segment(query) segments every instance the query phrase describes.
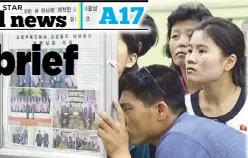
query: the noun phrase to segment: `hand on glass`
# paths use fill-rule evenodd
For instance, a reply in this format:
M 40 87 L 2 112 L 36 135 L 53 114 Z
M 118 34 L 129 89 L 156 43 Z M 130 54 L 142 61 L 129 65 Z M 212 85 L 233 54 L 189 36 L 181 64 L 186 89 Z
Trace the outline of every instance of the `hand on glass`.
M 112 158 L 131 158 L 128 146 L 129 146 L 128 135 L 128 133 L 125 124 L 124 114 L 119 103 L 115 102 L 113 102 L 113 106 L 114 106 L 117 113 L 117 122 L 113 122 L 115 121 L 105 112 L 100 113 L 100 117 L 102 118 L 101 122 L 99 123 L 98 136 L 103 140 L 104 146 L 107 152 L 107 155 Z

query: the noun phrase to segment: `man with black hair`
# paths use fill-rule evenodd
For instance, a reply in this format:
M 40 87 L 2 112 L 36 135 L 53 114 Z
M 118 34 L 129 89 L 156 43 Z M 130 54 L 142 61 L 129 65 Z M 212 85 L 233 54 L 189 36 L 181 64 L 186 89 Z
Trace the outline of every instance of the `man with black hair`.
M 152 47 L 157 44 L 158 40 L 158 32 L 157 27 L 154 20 L 150 15 L 146 14 L 145 14 L 142 19 L 141 26 L 150 28 L 149 32 L 145 33 L 120 33 L 119 35 L 118 48 L 118 72 L 119 78 L 123 75 L 129 72 L 135 71 L 139 69 L 137 62 L 138 58 L 146 54 L 151 48 Z M 132 158 L 149 158 L 149 157 L 153 158 L 155 153 L 155 147 L 152 145 L 144 145 L 133 147 L 135 146 L 130 145 L 130 147 Z
M 105 112 L 99 114 L 102 119 L 99 125 L 98 134 L 102 139 L 106 150 L 109 157 L 114 158 L 130 158 L 131 156 L 128 147 L 129 142 L 134 145 L 138 145 L 147 143 L 151 143 L 157 146 L 155 158 L 179 158 L 183 157 L 192 158 L 194 157 L 199 158 L 221 157 L 230 158 L 245 158 L 247 150 L 246 143 L 248 139 L 244 134 L 225 125 L 212 120 L 191 115 L 186 112 L 186 107 L 184 101 L 184 90 L 179 77 L 175 71 L 165 66 L 159 65 L 152 65 L 124 75 L 120 80 L 120 85 L 121 97 L 119 103 L 115 102 L 113 103 L 117 113 L 117 123 Z

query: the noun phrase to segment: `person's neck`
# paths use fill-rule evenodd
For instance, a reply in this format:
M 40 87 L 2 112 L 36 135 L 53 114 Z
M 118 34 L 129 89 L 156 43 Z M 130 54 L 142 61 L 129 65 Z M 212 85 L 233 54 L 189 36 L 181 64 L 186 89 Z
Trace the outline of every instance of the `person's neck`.
M 202 100 L 208 105 L 220 106 L 224 104 L 221 103 L 225 102 L 226 99 L 230 97 L 237 91 L 239 87 L 234 84 L 231 77 L 227 77 L 228 74 L 224 75 L 223 75 L 216 81 L 206 84 L 203 85 L 203 90 L 200 92 L 199 97 L 202 97 Z
M 187 81 L 186 68 L 185 67 L 181 67 L 182 77 L 183 75 L 185 87 L 188 91 L 189 93 L 193 93 L 197 91 L 203 87 L 199 84 L 193 83 L 194 82 L 189 82 Z
M 160 141 L 164 134 L 165 134 L 171 129 L 174 122 L 179 116 L 180 115 L 171 115 L 171 117 L 165 121 L 167 121 L 167 123 L 165 123 L 170 125 L 166 126 L 163 126 L 166 124 L 163 124 L 161 132 L 156 136 L 155 136 L 151 142 L 150 143 L 155 146 L 157 147 Z

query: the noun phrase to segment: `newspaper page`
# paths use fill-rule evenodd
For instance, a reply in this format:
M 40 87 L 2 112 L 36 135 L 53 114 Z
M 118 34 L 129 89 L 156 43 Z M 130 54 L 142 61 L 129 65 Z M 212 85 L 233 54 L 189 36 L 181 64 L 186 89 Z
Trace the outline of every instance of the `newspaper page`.
M 18 52 L 30 52 L 31 43 L 40 43 L 42 49 L 40 55 L 41 61 L 46 53 L 53 51 L 58 52 L 62 58 L 68 44 L 79 44 L 78 60 L 75 60 L 74 75 L 65 75 L 66 60 L 63 60 L 63 65 L 59 67 L 62 70 L 60 74 L 53 76 L 46 74 L 43 70 L 41 62 L 41 75 L 32 75 L 32 62 L 27 63 L 25 67 L 25 75 L 17 75 L 16 71 L 11 75 L 9 83 L 10 87 L 9 91 L 8 120 L 9 130 L 8 128 L 9 144 L 42 148 L 52 148 L 74 150 L 83 150 L 95 152 L 100 152 L 100 148 L 99 141 L 96 134 L 98 114 L 101 103 L 100 91 L 101 77 L 101 55 L 105 53 L 102 52 L 101 45 L 102 33 L 76 32 L 75 30 L 73 33 L 68 31 L 49 33 L 45 33 L 22 31 L 24 32 L 10 33 L 9 36 L 8 46 L 11 53 L 12 52 L 16 59 Z
M 5 35 L 4 51 L 10 51 L 14 56 L 17 64 L 17 54 L 20 52 L 30 53 L 33 57 L 32 44 L 41 44 L 40 59 L 40 75 L 33 75 L 32 72 L 34 60 L 25 65 L 25 75 L 17 75 L 17 71 L 16 67 L 9 79 L 8 99 L 7 112 L 7 123 L 8 127 L 6 140 L 8 145 L 50 150 L 59 150 L 75 152 L 86 152 L 102 154 L 104 150 L 100 140 L 97 136 L 96 132 L 97 128 L 97 122 L 99 118 L 98 113 L 102 108 L 103 97 L 101 95 L 103 90 L 101 85 L 103 78 L 103 70 L 105 65 L 102 64 L 103 57 L 106 53 L 104 44 L 105 34 L 100 32 L 78 31 L 66 31 L 62 30 L 58 31 L 23 31 L 12 31 Z M 78 13 L 79 5 L 71 3 L 57 4 L 44 3 L 44 5 L 38 6 L 34 2 L 33 4 L 25 5 L 25 9 L 11 13 L 14 15 L 17 14 L 27 15 L 44 14 L 48 15 L 65 14 L 70 17 L 71 25 L 75 24 L 79 24 Z M 61 73 L 55 76 L 51 76 L 43 71 L 42 62 L 45 55 L 52 51 L 57 52 L 61 57 L 63 65 L 59 66 Z M 66 75 L 66 60 L 62 58 L 65 51 L 66 53 L 66 47 L 70 44 L 78 44 L 79 48 L 78 53 L 78 60 L 74 60 L 74 75 Z M 81 19 L 87 20 L 81 16 Z

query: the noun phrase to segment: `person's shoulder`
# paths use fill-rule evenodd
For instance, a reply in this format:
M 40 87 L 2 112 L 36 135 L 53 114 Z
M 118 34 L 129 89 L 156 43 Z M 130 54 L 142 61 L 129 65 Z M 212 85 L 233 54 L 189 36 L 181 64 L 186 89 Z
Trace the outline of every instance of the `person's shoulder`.
M 169 132 L 175 132 L 180 133 L 191 136 L 195 137 L 199 136 L 199 137 L 207 133 L 213 133 L 211 134 L 218 133 L 219 133 L 220 130 L 226 131 L 230 131 L 232 133 L 234 132 L 235 134 L 235 130 L 223 124 L 210 119 L 205 118 L 194 115 L 191 115 L 187 112 L 180 120 L 176 122 L 170 130 Z M 197 136 L 195 133 L 197 130 Z
M 201 157 L 210 157 L 208 153 L 198 140 L 195 139 L 190 135 L 180 132 L 169 132 L 165 134 L 165 135 L 161 140 L 156 150 L 156 157 L 159 158 L 164 158 L 164 155 L 168 155 L 165 157 L 172 157 L 174 158 L 187 156 L 188 157 L 196 157 L 194 156 Z M 197 152 L 197 153 L 195 152 L 196 150 Z
M 191 115 L 188 111 L 184 113 L 176 119 L 174 125 L 171 129 L 170 131 L 181 132 L 186 131 L 188 131 L 184 129 L 190 127 L 191 129 L 195 127 L 198 127 L 198 125 L 206 122 L 209 122 L 209 120 L 205 118 L 200 117 L 195 115 Z
M 179 143 L 171 140 L 175 140 L 184 140 L 184 141 L 188 139 L 188 141 L 195 141 L 192 136 L 188 134 L 183 132 L 174 131 L 170 131 L 166 133 L 162 138 L 157 148 L 158 149 L 162 147 L 166 147 L 166 145 L 165 144 L 169 142 L 173 144 L 175 143 Z
M 183 120 L 179 122 L 170 130 L 168 134 L 166 134 L 164 138 L 165 142 L 171 139 L 170 137 L 174 136 L 173 140 L 174 139 L 177 139 L 176 140 L 180 138 L 188 141 L 189 142 L 193 142 L 193 145 L 199 143 L 198 145 L 202 146 L 205 149 L 212 154 L 216 153 L 212 150 L 213 144 L 217 144 L 216 148 L 215 146 L 216 151 L 220 151 L 224 148 L 228 149 L 230 151 L 235 151 L 239 150 L 241 155 L 242 153 L 242 149 L 236 149 L 236 147 L 239 147 L 246 146 L 246 143 L 247 139 L 246 135 L 224 124 L 209 119 L 196 116 L 188 116 L 183 119 Z M 187 142 L 183 142 L 179 141 L 180 145 Z M 223 153 L 230 154 L 232 153 L 225 152 Z M 227 147 L 226 144 L 230 144 Z

